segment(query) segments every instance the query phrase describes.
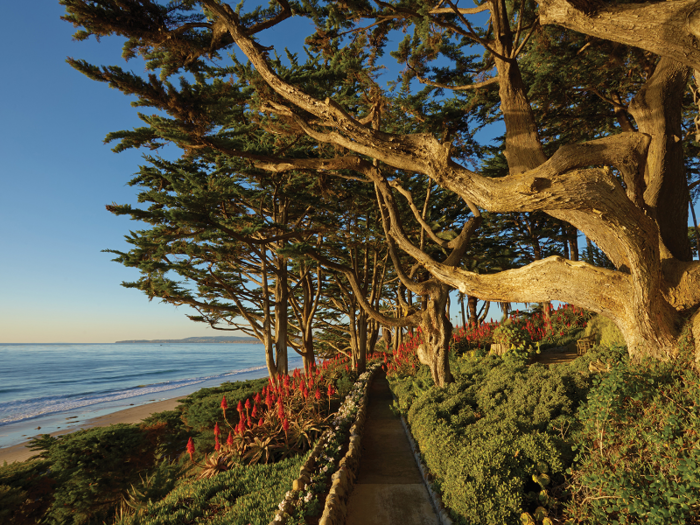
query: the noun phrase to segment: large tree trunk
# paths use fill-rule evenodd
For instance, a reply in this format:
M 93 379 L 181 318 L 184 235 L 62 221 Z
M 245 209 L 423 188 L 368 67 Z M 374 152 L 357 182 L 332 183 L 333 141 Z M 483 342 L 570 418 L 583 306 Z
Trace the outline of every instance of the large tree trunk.
M 674 257 L 682 261 L 692 261 L 691 251 L 687 232 L 689 195 L 685 170 L 681 122 L 681 110 L 683 94 L 686 89 L 691 69 L 671 59 L 661 58 L 651 78 L 636 95 L 630 104 L 629 110 L 636 120 L 640 132 L 651 136 L 644 177 L 645 189 L 643 193 L 643 200 L 652 217 L 657 224 L 664 244 Z
M 469 295 L 467 301 L 468 305 L 469 323 L 470 328 L 474 328 L 479 325 L 478 310 L 478 298 L 473 295 Z
M 288 338 L 288 297 L 289 289 L 287 281 L 287 263 L 285 258 L 277 257 L 277 277 L 275 281 L 275 340 L 276 362 L 277 374 L 288 374 L 288 356 L 287 352 Z
M 452 325 L 449 319 L 445 314 L 448 293 L 450 288 L 444 284 L 435 287 L 437 291 L 427 296 L 427 307 L 422 313 L 420 326 L 421 328 L 422 342 L 418 348 L 417 353 L 420 363 L 429 366 L 433 380 L 437 386 L 443 387 L 454 381 L 449 365 L 449 347 L 452 336 Z

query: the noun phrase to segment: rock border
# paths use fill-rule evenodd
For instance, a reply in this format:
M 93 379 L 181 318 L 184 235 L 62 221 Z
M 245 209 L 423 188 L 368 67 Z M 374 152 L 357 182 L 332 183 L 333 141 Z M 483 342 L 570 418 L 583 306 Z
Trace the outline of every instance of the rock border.
M 347 452 L 338 465 L 338 469 L 331 477 L 332 483 L 326 499 L 323 513 L 319 521 L 319 525 L 341 525 L 345 523 L 347 515 L 347 501 L 352 490 L 359 465 L 361 454 L 361 440 L 367 413 L 367 408 L 369 400 L 369 388 L 382 366 L 376 364 L 369 372 L 371 374 L 364 386 L 364 392 L 360 400 L 361 404 L 355 417 L 355 421 L 349 430 L 349 444 Z
M 378 363 L 369 366 L 367 372 L 361 375 L 356 384 L 363 380 L 363 391 L 357 403 L 359 407 L 354 416 L 354 421 L 349 430 L 349 443 L 347 452 L 338 463 L 338 467 L 331 477 L 331 486 L 326 497 L 324 509 L 318 525 L 340 525 L 344 523 L 347 511 L 346 504 L 349 495 L 353 488 L 361 453 L 361 439 L 367 412 L 369 386 L 382 366 Z M 329 428 L 319 439 L 315 445 L 309 457 L 301 467 L 299 477 L 293 481 L 292 488 L 278 506 L 278 510 L 269 525 L 284 525 L 295 508 L 295 501 L 298 497 L 299 492 L 311 481 L 314 472 L 318 470 L 317 459 L 323 452 L 329 438 L 333 436 L 335 432 L 334 428 Z M 340 409 L 353 394 L 352 389 Z M 364 374 L 370 373 L 369 378 Z

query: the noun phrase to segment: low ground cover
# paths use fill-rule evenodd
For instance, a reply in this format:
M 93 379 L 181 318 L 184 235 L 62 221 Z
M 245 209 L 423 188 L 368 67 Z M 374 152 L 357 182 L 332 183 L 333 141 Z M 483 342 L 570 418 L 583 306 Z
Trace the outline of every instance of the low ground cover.
M 395 407 L 405 415 L 436 489 L 457 524 L 566 523 L 663 523 L 700 524 L 700 376 L 686 355 L 670 363 L 629 363 L 626 348 L 600 346 L 569 364 L 546 366 L 538 364 L 529 365 L 514 352 L 501 357 L 470 351 L 450 357 L 455 382 L 442 390 L 431 385 L 429 369 L 419 364 L 410 347 L 403 347 L 387 365 L 389 380 L 397 400 Z

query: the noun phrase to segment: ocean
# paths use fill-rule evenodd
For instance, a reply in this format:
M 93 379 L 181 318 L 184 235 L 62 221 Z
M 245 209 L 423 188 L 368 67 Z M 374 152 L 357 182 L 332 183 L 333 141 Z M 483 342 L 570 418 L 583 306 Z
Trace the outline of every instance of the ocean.
M 224 382 L 258 378 L 267 376 L 263 346 L 259 344 L 148 344 L 0 344 L 0 448 L 15 445 L 37 435 L 67 428 L 80 422 L 133 406 L 189 394 L 201 388 L 217 386 Z M 302 359 L 290 349 L 289 370 L 302 366 Z

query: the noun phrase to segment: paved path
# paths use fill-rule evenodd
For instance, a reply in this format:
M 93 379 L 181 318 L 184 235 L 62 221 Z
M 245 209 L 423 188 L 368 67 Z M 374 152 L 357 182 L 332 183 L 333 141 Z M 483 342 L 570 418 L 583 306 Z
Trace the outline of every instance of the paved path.
M 370 390 L 370 398 L 362 443 L 362 454 L 356 482 L 347 504 L 348 512 L 346 525 L 439 525 L 438 520 L 423 482 L 408 441 L 399 418 L 391 412 L 392 395 L 384 373 L 380 373 L 374 380 Z
M 540 354 L 535 357 L 535 362 L 543 364 L 560 364 L 572 362 L 574 360 L 578 357 L 575 345 L 555 348 L 544 350 Z

